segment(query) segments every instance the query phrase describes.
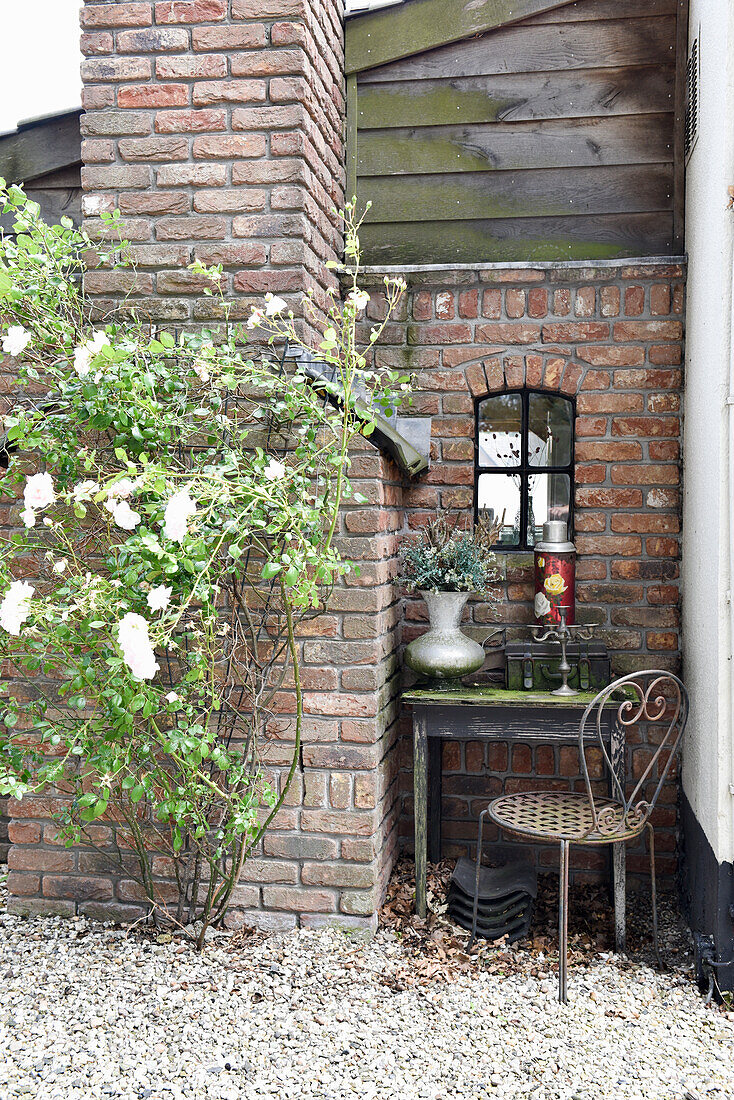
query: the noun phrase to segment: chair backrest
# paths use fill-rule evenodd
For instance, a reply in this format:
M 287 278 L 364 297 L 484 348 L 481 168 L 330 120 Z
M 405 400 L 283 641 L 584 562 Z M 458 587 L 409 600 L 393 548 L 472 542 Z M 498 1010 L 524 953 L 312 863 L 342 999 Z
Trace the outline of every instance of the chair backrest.
M 649 819 L 681 742 L 688 716 L 689 704 L 687 692 L 681 680 L 669 671 L 645 670 L 619 678 L 598 693 L 582 715 L 579 731 L 579 753 L 593 820 L 593 830 L 606 836 L 623 835 L 641 831 Z M 624 773 L 626 758 L 626 733 L 629 728 L 643 721 L 659 726 L 656 749 L 637 779 L 631 794 L 627 797 Z M 612 807 L 599 806 L 595 800 L 586 754 L 591 743 L 600 749 L 611 781 L 612 797 L 623 806 L 623 813 Z M 663 760 L 662 765 L 657 772 L 657 785 L 650 799 L 640 797 Z M 610 725 L 613 731 L 611 746 L 608 733 Z

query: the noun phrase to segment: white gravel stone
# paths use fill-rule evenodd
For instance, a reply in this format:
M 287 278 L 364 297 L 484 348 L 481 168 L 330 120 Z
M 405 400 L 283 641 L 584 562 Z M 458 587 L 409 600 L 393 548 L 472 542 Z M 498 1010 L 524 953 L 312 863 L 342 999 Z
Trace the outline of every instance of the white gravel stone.
M 82 918 L 16 918 L 0 911 L 0 1098 L 45 1100 L 263 1100 L 488 1100 L 730 1100 L 734 1093 L 734 1020 L 704 1003 L 687 972 L 659 973 L 627 959 L 599 955 L 591 966 L 570 966 L 569 1005 L 557 1004 L 554 966 L 529 956 L 525 971 L 503 979 L 480 970 L 448 982 L 425 982 L 394 993 L 384 979 L 406 967 L 398 937 L 383 931 L 367 943 L 327 929 L 278 933 L 233 950 L 228 935 L 214 937 L 200 957 L 176 937 L 162 945 Z

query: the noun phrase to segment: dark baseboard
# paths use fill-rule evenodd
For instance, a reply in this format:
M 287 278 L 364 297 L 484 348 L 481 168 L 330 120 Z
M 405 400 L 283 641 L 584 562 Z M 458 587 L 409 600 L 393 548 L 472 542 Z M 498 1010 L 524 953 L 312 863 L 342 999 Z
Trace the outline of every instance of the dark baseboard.
M 681 893 L 689 922 L 694 935 L 712 938 L 716 961 L 730 964 L 716 968 L 717 982 L 721 992 L 734 990 L 734 863 L 718 863 L 711 846 L 684 793 L 681 791 L 681 813 L 684 841 L 684 849 L 681 870 Z

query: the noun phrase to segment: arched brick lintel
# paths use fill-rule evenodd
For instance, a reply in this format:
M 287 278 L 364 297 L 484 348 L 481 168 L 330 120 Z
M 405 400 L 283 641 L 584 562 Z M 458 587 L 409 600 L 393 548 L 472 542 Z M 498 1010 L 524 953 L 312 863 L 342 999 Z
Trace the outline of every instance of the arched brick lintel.
M 468 390 L 475 399 L 506 390 L 526 387 L 560 393 L 576 397 L 582 381 L 585 368 L 571 359 L 558 354 L 529 353 L 524 355 L 508 354 L 488 358 L 465 366 L 465 375 Z

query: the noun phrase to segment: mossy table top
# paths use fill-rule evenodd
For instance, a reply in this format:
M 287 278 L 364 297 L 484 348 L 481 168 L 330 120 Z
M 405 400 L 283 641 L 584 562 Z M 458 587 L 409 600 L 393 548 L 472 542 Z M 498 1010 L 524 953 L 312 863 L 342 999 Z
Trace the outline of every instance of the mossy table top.
M 433 687 L 414 687 L 403 692 L 403 701 L 407 703 L 426 705 L 439 705 L 446 704 L 462 706 L 544 707 L 570 707 L 583 710 L 595 699 L 597 692 L 581 692 L 574 696 L 561 696 L 545 691 L 510 690 L 491 686 L 477 686 L 475 687 L 451 687 L 446 689 Z

